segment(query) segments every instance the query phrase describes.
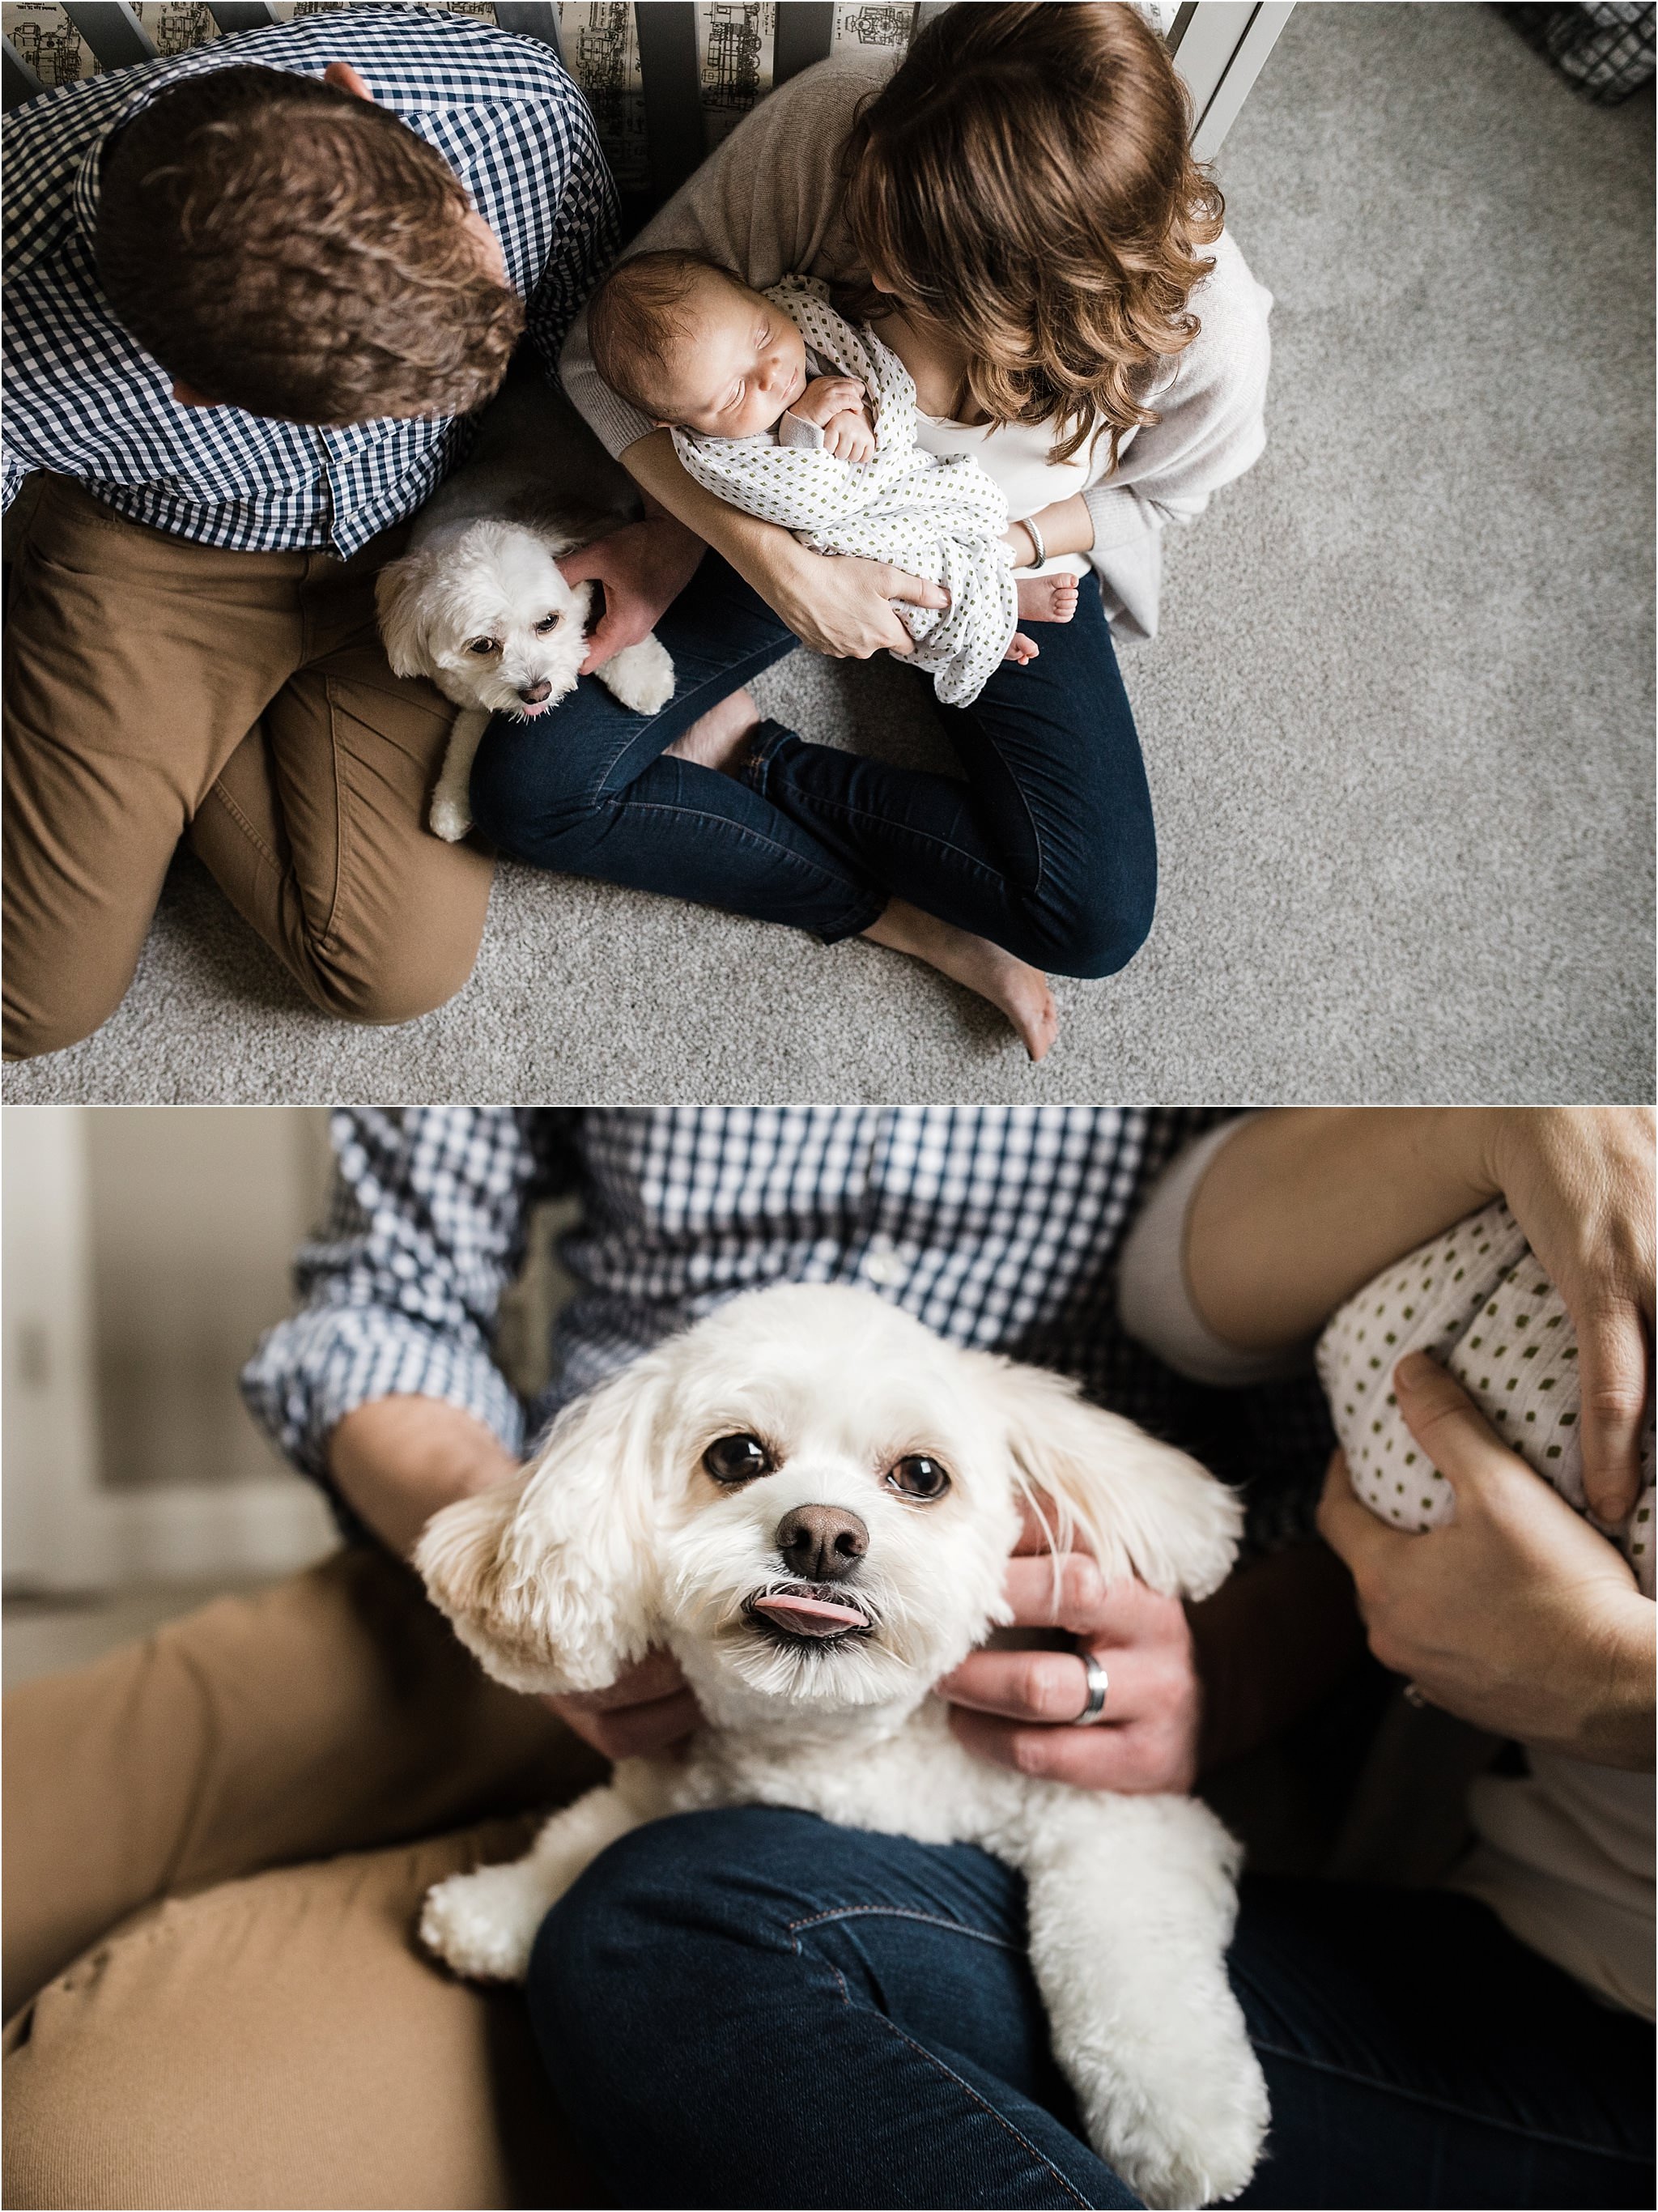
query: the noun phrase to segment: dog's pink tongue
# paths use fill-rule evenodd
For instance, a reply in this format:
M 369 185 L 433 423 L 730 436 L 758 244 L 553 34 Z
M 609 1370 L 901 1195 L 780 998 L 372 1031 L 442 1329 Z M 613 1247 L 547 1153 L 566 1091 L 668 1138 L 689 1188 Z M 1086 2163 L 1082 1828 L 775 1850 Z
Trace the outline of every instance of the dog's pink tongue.
M 796 1634 L 817 1637 L 831 1636 L 847 1627 L 866 1626 L 866 1617 L 858 1609 L 805 1596 L 782 1595 L 754 1598 L 751 1609 L 769 1618 Z

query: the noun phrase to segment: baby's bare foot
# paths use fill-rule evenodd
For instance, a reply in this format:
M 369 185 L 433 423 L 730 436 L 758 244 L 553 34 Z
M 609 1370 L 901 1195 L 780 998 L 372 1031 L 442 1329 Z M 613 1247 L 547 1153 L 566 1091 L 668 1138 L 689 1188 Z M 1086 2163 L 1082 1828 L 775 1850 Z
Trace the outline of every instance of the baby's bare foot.
M 901 900 L 893 900 L 863 934 L 873 941 L 923 960 L 996 1006 L 1015 1028 L 1033 1063 L 1042 1060 L 1058 1034 L 1059 1013 L 1043 974 L 986 939 L 930 915 Z
M 1074 617 L 1078 600 L 1078 579 L 1066 573 L 1021 578 L 1017 582 L 1018 615 L 1022 621 L 1068 623 Z
M 1005 660 L 1024 665 L 1039 656 L 1039 648 L 1034 641 L 1020 633 L 1016 632 L 1004 657 Z
M 718 703 L 665 748 L 665 756 L 680 757 L 735 776 L 740 775 L 746 755 L 750 736 L 762 717 L 747 690 L 739 689 Z

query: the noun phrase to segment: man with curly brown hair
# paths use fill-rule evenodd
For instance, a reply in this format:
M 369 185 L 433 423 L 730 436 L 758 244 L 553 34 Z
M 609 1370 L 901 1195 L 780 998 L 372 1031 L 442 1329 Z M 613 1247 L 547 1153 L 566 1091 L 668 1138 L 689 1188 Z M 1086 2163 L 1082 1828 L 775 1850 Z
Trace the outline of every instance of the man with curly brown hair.
M 452 996 L 469 974 L 485 918 L 491 861 L 424 835 L 421 812 L 453 714 L 430 686 L 392 677 L 374 627 L 373 581 L 411 516 L 465 448 L 468 416 L 495 391 L 522 332 L 551 373 L 568 322 L 616 247 L 616 197 L 581 95 L 547 46 L 465 16 L 391 9 L 331 13 L 228 38 L 46 94 L 7 120 L 6 503 L 36 471 L 10 594 L 4 688 L 6 1056 L 59 1050 L 96 1029 L 127 990 L 171 857 L 182 836 L 317 1006 L 358 1021 L 408 1020 Z

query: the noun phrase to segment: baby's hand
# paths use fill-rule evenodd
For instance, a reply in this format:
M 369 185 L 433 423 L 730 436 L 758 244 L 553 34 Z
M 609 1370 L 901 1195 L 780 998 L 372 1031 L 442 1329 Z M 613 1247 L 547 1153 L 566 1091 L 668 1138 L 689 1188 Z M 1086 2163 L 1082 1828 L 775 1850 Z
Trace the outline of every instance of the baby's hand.
M 810 380 L 801 396 L 787 411 L 802 420 L 826 428 L 833 417 L 847 410 L 861 411 L 865 395 L 863 386 L 857 380 L 847 377 L 820 377 Z
M 814 424 L 823 429 L 823 449 L 836 458 L 865 464 L 875 457 L 875 440 L 865 410 L 865 388 L 857 380 L 843 377 L 823 377 L 812 380 L 788 412 L 796 417 Z
M 835 414 L 824 426 L 824 450 L 847 461 L 866 464 L 875 457 L 875 440 L 873 433 L 863 414 L 848 410 Z

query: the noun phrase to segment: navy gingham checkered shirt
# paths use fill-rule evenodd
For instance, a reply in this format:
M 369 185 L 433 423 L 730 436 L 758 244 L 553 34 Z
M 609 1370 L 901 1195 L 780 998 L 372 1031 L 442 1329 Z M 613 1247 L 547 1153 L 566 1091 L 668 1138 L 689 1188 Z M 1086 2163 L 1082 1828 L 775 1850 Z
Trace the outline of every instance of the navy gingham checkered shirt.
M 892 1301 L 957 1344 L 998 1351 L 1075 1376 L 1090 1395 L 1187 1447 L 1226 1479 L 1249 1487 L 1251 1541 L 1266 1548 L 1306 1532 L 1332 1436 L 1315 1381 L 1302 1380 L 1217 1392 L 1181 1379 L 1125 1334 L 1116 1315 L 1116 1262 L 1125 1232 L 1153 1181 L 1190 1138 L 1222 1117 L 1211 1110 L 935 1106 L 352 1110 L 332 1118 L 338 1173 L 332 1218 L 297 1261 L 303 1310 L 265 1336 L 242 1376 L 248 1406 L 286 1454 L 326 1486 L 329 1432 L 354 1407 L 388 1395 L 424 1395 L 462 1407 L 520 1453 L 567 1401 L 735 1294 L 777 1282 L 857 1283 Z M 577 1198 L 580 1219 L 559 1248 L 576 1290 L 554 1322 L 555 1380 L 532 1403 L 521 1402 L 493 1356 L 499 1300 L 523 1263 L 532 1207 L 555 1194 Z
M 72 477 L 121 515 L 197 542 L 240 550 L 330 550 L 343 559 L 420 507 L 465 447 L 468 417 L 382 421 L 328 429 L 264 418 L 234 408 L 189 409 L 173 401 L 168 376 L 116 320 L 101 291 L 93 256 L 101 153 L 108 137 L 161 92 L 185 77 L 232 64 L 253 64 L 317 76 L 336 58 L 357 66 L 377 100 L 434 148 L 455 171 L 501 245 L 510 280 L 526 299 L 529 333 L 550 376 L 568 323 L 616 252 L 619 234 L 614 190 L 584 98 L 549 47 L 465 15 L 392 6 L 361 6 L 216 39 L 202 47 L 64 87 L 16 109 L 5 121 L 5 503 L 31 469 Z

